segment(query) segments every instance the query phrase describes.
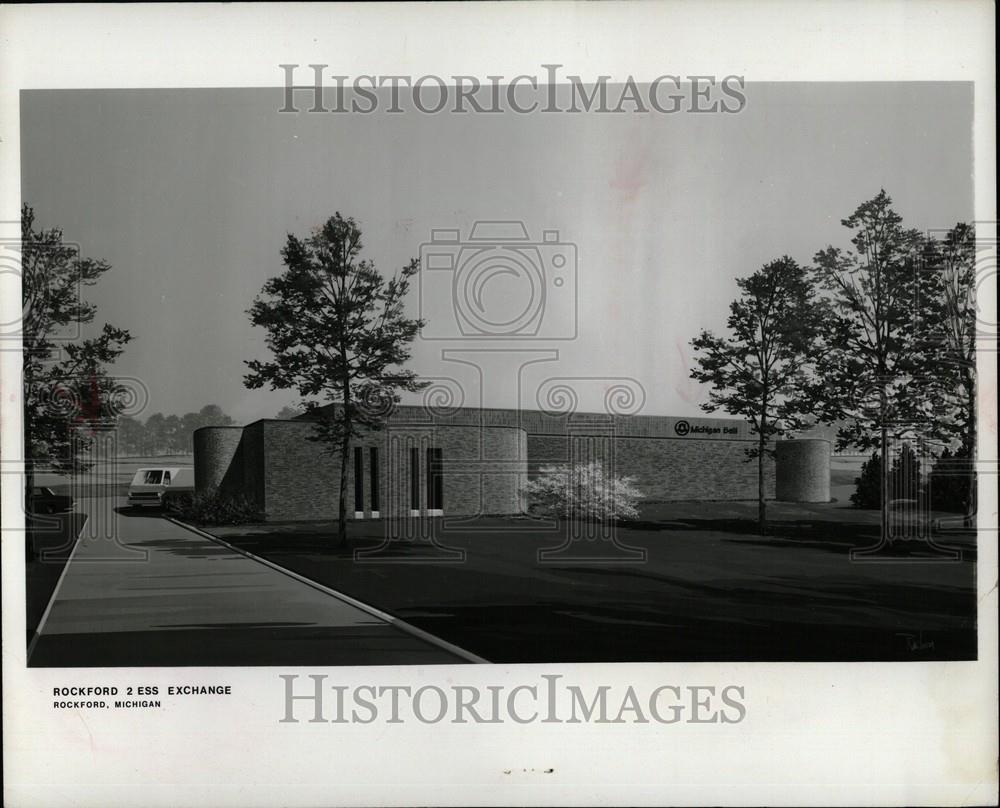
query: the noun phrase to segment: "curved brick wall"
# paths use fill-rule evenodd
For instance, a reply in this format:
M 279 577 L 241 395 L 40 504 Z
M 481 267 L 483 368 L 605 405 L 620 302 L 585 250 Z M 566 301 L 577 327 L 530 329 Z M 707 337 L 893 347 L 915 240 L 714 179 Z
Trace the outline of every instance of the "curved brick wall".
M 436 430 L 436 445 L 442 447 L 444 459 L 444 495 L 447 513 L 475 515 L 490 515 L 519 513 L 523 511 L 520 489 L 527 480 L 527 433 L 519 428 L 438 426 Z
M 207 493 L 232 487 L 234 473 L 238 473 L 242 481 L 240 458 L 237 457 L 243 436 L 243 427 L 203 427 L 193 432 L 194 452 L 195 484 L 197 493 Z
M 780 501 L 801 502 L 828 502 L 830 498 L 830 461 L 831 447 L 830 442 L 822 439 L 798 439 L 779 441 L 775 444 L 776 486 L 776 499 Z

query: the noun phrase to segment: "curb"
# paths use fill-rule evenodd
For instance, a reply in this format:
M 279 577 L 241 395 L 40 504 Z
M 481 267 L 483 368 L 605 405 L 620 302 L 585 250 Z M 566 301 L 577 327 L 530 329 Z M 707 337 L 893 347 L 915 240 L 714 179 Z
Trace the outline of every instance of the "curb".
M 306 577 L 285 568 L 267 559 L 235 546 L 216 536 L 170 516 L 164 516 L 166 520 L 182 528 L 253 560 L 326 594 L 351 605 L 405 632 L 469 662 L 479 664 L 491 664 L 488 660 L 438 637 L 378 608 L 314 581 Z
M 80 544 L 80 538 L 90 518 L 89 514 L 84 514 L 84 519 L 80 526 L 72 549 L 60 573 L 59 578 L 35 629 L 34 635 L 26 650 L 25 662 L 26 666 L 30 665 L 30 657 L 42 634 L 42 630 L 56 600 L 70 565 Z

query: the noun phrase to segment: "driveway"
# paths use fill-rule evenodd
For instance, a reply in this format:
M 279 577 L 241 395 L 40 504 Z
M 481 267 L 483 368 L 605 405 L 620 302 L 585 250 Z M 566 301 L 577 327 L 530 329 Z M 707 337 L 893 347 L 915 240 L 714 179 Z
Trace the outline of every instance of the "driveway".
M 88 518 L 28 652 L 30 667 L 146 666 L 448 664 L 482 660 L 403 622 L 324 587 L 305 581 L 152 513 L 131 513 L 120 498 L 96 497 L 78 503 Z

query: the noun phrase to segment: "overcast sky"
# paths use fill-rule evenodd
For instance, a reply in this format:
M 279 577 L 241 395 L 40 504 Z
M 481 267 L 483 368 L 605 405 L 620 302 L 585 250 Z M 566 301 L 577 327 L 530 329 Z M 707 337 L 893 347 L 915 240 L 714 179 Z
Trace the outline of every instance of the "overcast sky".
M 600 409 L 606 389 L 625 376 L 643 387 L 646 414 L 697 415 L 706 391 L 689 379 L 689 341 L 701 328 L 722 326 L 738 277 L 785 253 L 806 264 L 826 244 L 846 245 L 849 235 L 839 222 L 884 186 L 908 227 L 945 228 L 972 217 L 972 97 L 970 84 L 747 84 L 747 107 L 736 115 L 708 114 L 279 114 L 279 90 L 34 91 L 22 93 L 22 195 L 43 227 L 58 226 L 91 257 L 107 259 L 114 268 L 88 296 L 99 306 L 98 319 L 129 329 L 134 337 L 115 372 L 143 379 L 151 395 L 148 412 L 183 413 L 214 402 L 242 422 L 270 416 L 297 398 L 294 393 L 245 390 L 243 360 L 267 357 L 262 331 L 251 327 L 244 313 L 266 279 L 282 271 L 279 253 L 287 232 L 303 235 L 337 210 L 358 220 L 365 234 L 366 254 L 387 274 L 417 255 L 433 228 L 458 228 L 464 237 L 476 220 L 522 220 L 534 241 L 549 229 L 577 247 L 577 278 L 546 289 L 543 327 L 562 334 L 572 325 L 575 290 L 577 337 L 570 341 L 422 340 L 414 346 L 412 368 L 423 375 L 456 380 L 468 405 L 535 407 L 558 379 L 572 379 L 583 409 Z M 446 334 L 456 320 L 449 285 L 425 278 L 424 312 L 438 334 Z M 521 282 L 507 275 L 487 283 L 487 305 L 523 306 Z M 457 358 L 485 367 L 482 386 L 472 365 L 442 359 L 442 348 L 498 349 Z M 558 349 L 558 359 L 517 369 Z M 542 263 L 568 250 L 543 248 Z M 414 286 L 410 308 L 417 315 L 419 289 Z

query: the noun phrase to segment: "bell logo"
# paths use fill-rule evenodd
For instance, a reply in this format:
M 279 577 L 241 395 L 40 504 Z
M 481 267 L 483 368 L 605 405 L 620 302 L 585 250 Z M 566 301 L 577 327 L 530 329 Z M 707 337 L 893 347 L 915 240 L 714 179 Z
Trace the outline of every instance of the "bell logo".
M 680 420 L 675 423 L 674 429 L 675 433 L 679 436 L 685 436 L 689 434 L 690 430 L 690 424 L 685 420 Z

